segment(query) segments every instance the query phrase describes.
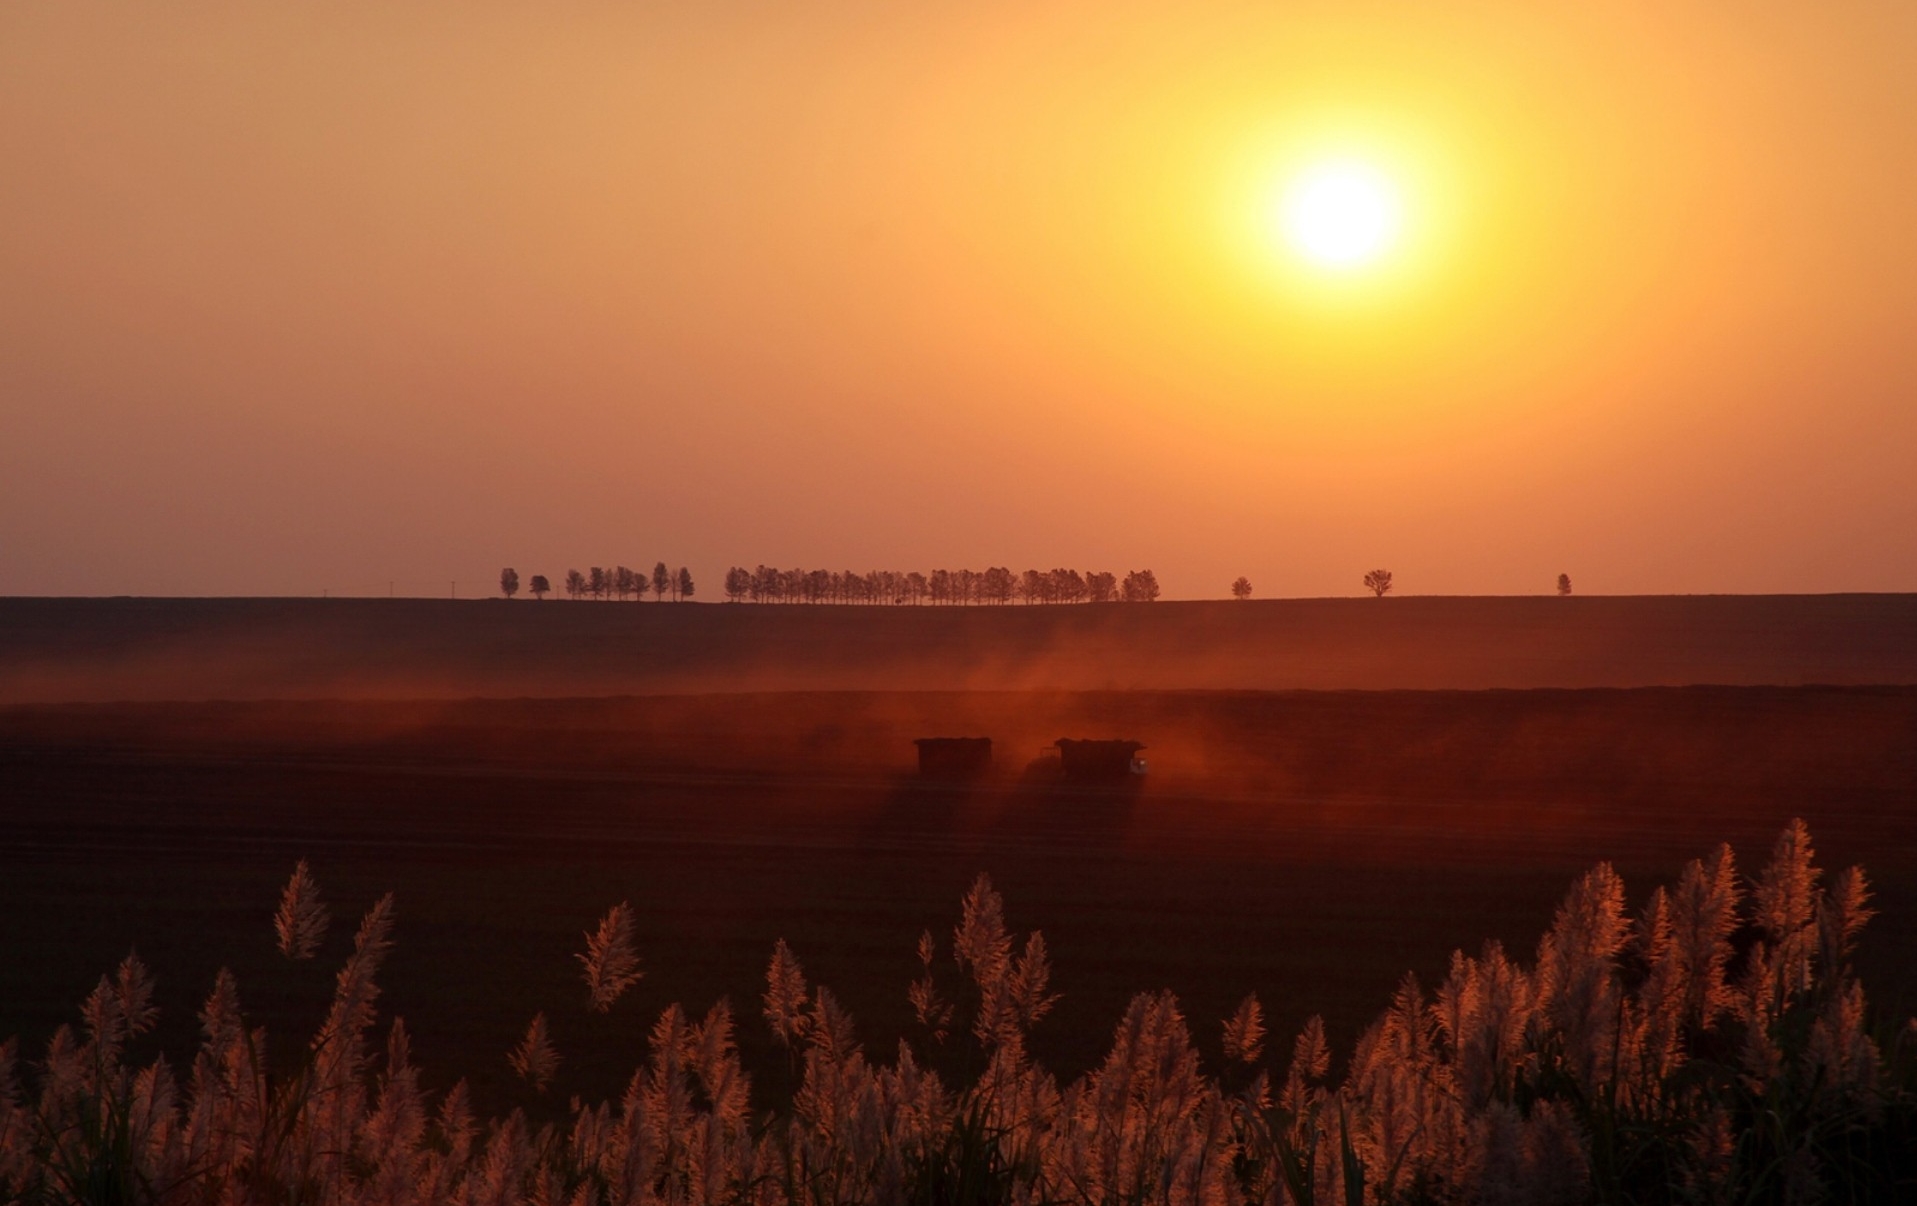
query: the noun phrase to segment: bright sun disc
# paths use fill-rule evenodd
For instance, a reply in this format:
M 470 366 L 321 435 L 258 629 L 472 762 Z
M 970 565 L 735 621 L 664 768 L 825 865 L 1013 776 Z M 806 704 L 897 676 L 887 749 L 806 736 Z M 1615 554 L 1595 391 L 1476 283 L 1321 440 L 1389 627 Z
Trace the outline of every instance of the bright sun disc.
M 1298 253 L 1321 266 L 1338 269 L 1351 268 L 1370 262 L 1389 250 L 1399 234 L 1401 216 L 1397 193 L 1390 180 L 1366 164 L 1350 162 L 1317 164 L 1294 179 L 1283 193 L 1281 219 L 1285 239 Z

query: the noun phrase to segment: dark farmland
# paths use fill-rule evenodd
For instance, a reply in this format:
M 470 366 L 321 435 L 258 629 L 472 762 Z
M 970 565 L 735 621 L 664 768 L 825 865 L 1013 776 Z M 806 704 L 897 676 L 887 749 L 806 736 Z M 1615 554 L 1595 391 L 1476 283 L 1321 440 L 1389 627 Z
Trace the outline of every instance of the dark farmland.
M 1056 606 L 904 607 L 410 599 L 0 599 L 0 704 L 133 700 L 572 697 L 741 691 L 1180 690 L 1441 690 L 1723 685 L 1917 684 L 1917 594 L 1781 596 L 1451 597 L 1276 599 Z
M 1183 998 L 1203 1049 L 1216 1049 L 1218 1020 L 1249 990 L 1268 1003 L 1281 1051 L 1304 1016 L 1321 1011 L 1345 1049 L 1407 969 L 1434 983 L 1453 949 L 1495 937 L 1527 955 L 1571 878 L 1601 858 L 1620 866 L 1634 903 L 1722 840 L 1752 872 L 1791 815 L 1809 820 L 1826 868 L 1862 862 L 1876 881 L 1880 909 L 1861 954 L 1865 983 L 1885 1012 L 1917 1008 L 1917 688 L 1715 688 L 1599 691 L 759 695 L 527 701 L 88 705 L 0 710 L 0 1027 L 35 1053 L 103 971 L 133 947 L 159 974 L 167 1050 L 191 1043 L 194 1011 L 220 965 L 235 970 L 247 1010 L 288 1050 L 312 1032 L 358 913 L 384 890 L 398 893 L 399 944 L 385 978 L 385 1007 L 404 1016 L 434 1082 L 469 1076 L 490 1106 L 529 1101 L 509 1083 L 503 1057 L 535 1010 L 546 1010 L 566 1060 L 556 1094 L 611 1095 L 643 1054 L 646 1027 L 668 1001 L 700 1011 L 727 994 L 743 1017 L 742 1044 L 770 1095 L 785 1076 L 756 1013 L 765 959 L 778 936 L 851 1008 L 875 1057 L 917 1034 L 904 997 L 922 928 L 947 942 L 961 892 L 980 870 L 999 883 L 1014 928 L 1045 930 L 1063 1002 L 1037 1033 L 1039 1058 L 1069 1074 L 1097 1059 L 1129 994 L 1169 986 Z M 1147 741 L 1154 771 L 1136 792 L 1068 791 L 1025 774 L 1025 763 L 1054 736 L 1121 735 Z M 599 914 L 624 898 L 636 907 L 648 976 L 608 1019 L 587 1015 L 572 955 Z M 334 932 L 316 964 L 286 965 L 272 949 L 269 919 L 279 886 L 297 858 L 309 858 L 335 909 Z M 972 786 L 924 785 L 911 774 L 911 737 L 982 733 L 998 739 L 998 773 Z

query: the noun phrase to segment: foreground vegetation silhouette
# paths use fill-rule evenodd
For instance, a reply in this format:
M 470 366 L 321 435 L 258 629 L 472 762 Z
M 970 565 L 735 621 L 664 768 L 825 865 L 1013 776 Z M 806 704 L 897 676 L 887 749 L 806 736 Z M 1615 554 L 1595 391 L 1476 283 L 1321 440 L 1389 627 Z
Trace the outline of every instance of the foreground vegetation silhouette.
M 381 899 L 362 921 L 324 1022 L 295 1067 L 266 1067 L 264 1033 L 245 1024 L 233 978 L 222 971 L 200 1014 L 204 1042 L 182 1078 L 163 1058 L 140 1064 L 129 1051 L 156 1021 L 147 971 L 131 956 L 86 999 L 79 1029 L 62 1028 L 22 1084 L 14 1042 L 0 1046 L 0 1198 L 42 1202 L 417 1203 L 1068 1203 L 1711 1202 L 1909 1201 L 1917 1179 L 1917 1022 L 1872 1037 L 1850 955 L 1870 912 L 1864 874 L 1851 868 L 1821 885 L 1806 828 L 1794 821 L 1753 883 L 1740 881 L 1727 846 L 1689 866 L 1631 917 L 1616 873 L 1602 864 L 1575 882 L 1528 966 L 1490 942 L 1476 958 L 1459 952 L 1435 994 L 1408 976 L 1335 1079 L 1321 1021 L 1307 1022 L 1281 1075 L 1266 1060 L 1262 1008 L 1252 996 L 1223 1025 L 1224 1066 L 1206 1070 L 1177 1001 L 1167 992 L 1134 998 L 1100 1067 L 1064 1085 L 1029 1058 L 1026 1039 L 1054 1003 L 1043 935 L 1013 933 L 989 879 L 973 884 L 944 957 L 929 931 L 918 944 L 924 974 L 908 991 L 925 1034 L 883 1064 L 859 1047 L 851 1018 L 778 942 L 761 999 L 763 1020 L 790 1056 L 798 1088 L 782 1109 L 753 1111 L 726 1001 L 695 1022 L 674 1004 L 652 1025 L 647 1058 L 618 1102 L 572 1103 L 560 1122 L 475 1118 L 463 1083 L 431 1101 L 396 1018 L 375 1051 L 377 976 L 392 943 L 393 898 Z M 584 1008 L 606 1011 L 641 977 L 629 905 L 619 904 L 586 939 Z M 274 927 L 284 956 L 312 958 L 329 924 L 317 885 L 303 863 L 287 886 Z M 510 1062 L 531 1084 L 544 1086 L 560 1063 L 540 1014 Z M 977 1074 L 949 1085 L 933 1070 L 959 1046 Z

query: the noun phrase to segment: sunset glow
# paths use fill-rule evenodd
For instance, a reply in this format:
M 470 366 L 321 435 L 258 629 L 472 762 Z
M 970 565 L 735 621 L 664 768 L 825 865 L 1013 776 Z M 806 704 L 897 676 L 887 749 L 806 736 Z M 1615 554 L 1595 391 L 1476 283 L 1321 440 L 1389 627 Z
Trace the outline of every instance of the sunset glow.
M 1292 249 L 1314 263 L 1336 270 L 1354 269 L 1388 253 L 1398 238 L 1403 218 L 1400 199 L 1393 183 L 1370 165 L 1356 161 L 1336 161 L 1315 165 L 1290 183 L 1282 197 L 1279 220 L 1285 238 Z
M 515 564 L 553 573 L 615 557 L 637 525 L 703 582 L 733 565 L 1153 567 L 1170 598 L 1214 596 L 1242 572 L 1265 594 L 1347 594 L 1373 562 L 1397 569 L 1401 592 L 1528 593 L 1568 569 L 1589 592 L 1893 590 L 1917 585 L 1917 502 L 1899 458 L 1917 439 L 1917 353 L 1903 328 L 1917 294 L 1917 178 L 1893 149 L 1917 144 L 1902 49 L 1917 44 L 1917 8 L 1667 7 L 1200 5 L 1176 16 L 1148 5 L 848 2 L 823 11 L 586 2 L 553 12 L 490 0 L 451 10 L 355 4 L 308 11 L 197 0 L 159 10 L 26 0 L 0 17 L 0 568 L 0 593 L 450 593 Z

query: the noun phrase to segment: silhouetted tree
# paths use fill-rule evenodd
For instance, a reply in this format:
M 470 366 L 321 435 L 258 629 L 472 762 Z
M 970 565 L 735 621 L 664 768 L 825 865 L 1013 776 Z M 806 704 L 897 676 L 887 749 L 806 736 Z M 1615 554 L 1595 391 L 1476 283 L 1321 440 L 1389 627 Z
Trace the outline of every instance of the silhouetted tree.
M 656 564 L 651 576 L 651 584 L 656 600 L 661 600 L 670 588 L 671 584 L 671 574 L 665 562 L 661 561 Z
M 1046 596 L 1048 583 L 1045 575 L 1034 569 L 1028 569 L 1019 577 L 1016 594 L 1019 599 L 1028 605 L 1042 601 Z
M 1569 596 L 1572 592 L 1572 585 L 1570 577 L 1567 573 L 1562 573 L 1558 576 L 1557 583 L 1557 593 L 1561 596 Z
M 728 602 L 739 602 L 749 593 L 751 586 L 751 573 L 741 567 L 733 566 L 727 570 L 723 583 L 723 590 Z
M 1013 597 L 1016 589 L 1016 578 L 1007 567 L 990 567 L 982 576 L 982 592 L 989 601 L 1001 604 L 1009 603 Z
M 611 589 L 611 577 L 603 567 L 592 566 L 588 574 L 588 590 L 594 599 L 604 599 Z
M 510 599 L 518 592 L 520 584 L 519 576 L 515 568 L 507 567 L 501 571 L 500 580 L 500 588 L 504 597 Z
M 587 582 L 584 575 L 576 569 L 569 569 L 565 581 L 565 588 L 568 594 L 572 599 L 576 600 L 587 590 Z
M 1247 577 L 1241 576 L 1232 583 L 1231 591 L 1234 598 L 1240 600 L 1250 599 L 1252 592 L 1252 584 Z
M 1108 603 L 1116 600 L 1118 596 L 1117 578 L 1113 573 L 1093 571 L 1086 574 L 1087 600 L 1094 603 Z
M 675 577 L 675 599 L 682 599 L 691 598 L 694 594 L 694 583 L 688 568 L 681 566 Z
M 1150 602 L 1159 598 L 1160 590 L 1152 570 L 1128 572 L 1122 587 L 1122 599 L 1126 602 Z
M 552 589 L 548 580 L 544 575 L 534 575 L 531 579 L 529 591 L 537 600 L 541 600 Z
M 1376 569 L 1365 574 L 1362 581 L 1364 586 L 1373 592 L 1375 596 L 1382 597 L 1393 588 L 1393 576 L 1390 570 Z

